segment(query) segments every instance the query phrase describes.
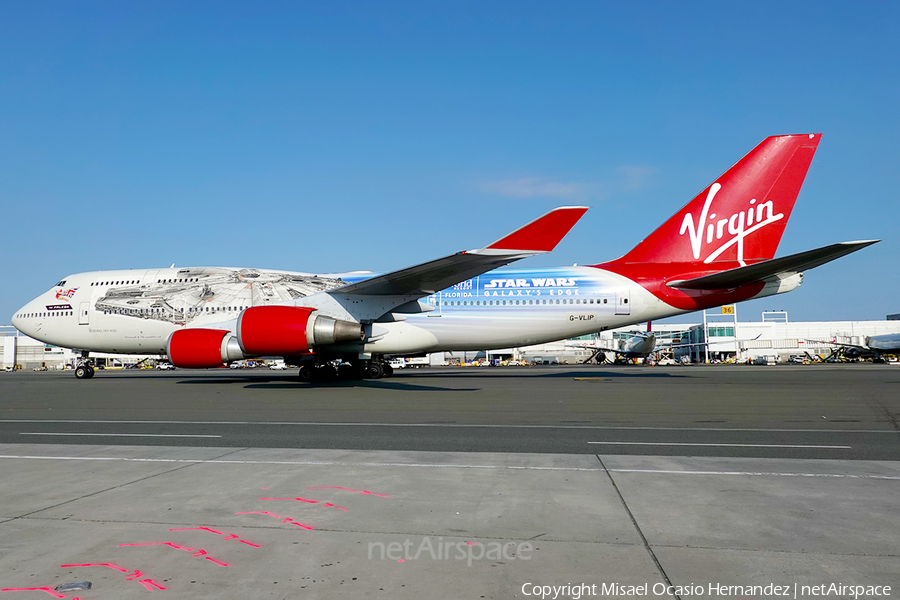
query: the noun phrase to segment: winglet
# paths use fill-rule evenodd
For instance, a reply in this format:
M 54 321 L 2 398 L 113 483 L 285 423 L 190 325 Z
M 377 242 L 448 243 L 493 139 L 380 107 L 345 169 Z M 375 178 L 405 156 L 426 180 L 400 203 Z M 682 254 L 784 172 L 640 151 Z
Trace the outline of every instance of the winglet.
M 587 207 L 574 206 L 570 207 L 560 207 L 551 211 L 486 247 L 485 249 L 500 250 L 514 250 L 535 253 L 552 251 L 556 246 L 588 209 Z

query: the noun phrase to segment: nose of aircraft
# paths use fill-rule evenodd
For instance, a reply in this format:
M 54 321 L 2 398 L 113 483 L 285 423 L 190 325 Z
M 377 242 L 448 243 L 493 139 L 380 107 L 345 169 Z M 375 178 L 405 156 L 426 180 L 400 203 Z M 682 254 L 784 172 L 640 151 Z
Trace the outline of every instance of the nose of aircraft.
M 35 315 L 39 312 L 38 307 L 41 297 L 38 297 L 28 303 L 21 308 L 12 316 L 11 323 L 16 329 L 29 336 L 32 329 L 31 325 L 35 322 L 36 317 L 29 318 L 28 315 Z
M 28 312 L 28 309 L 31 303 L 28 303 L 18 310 L 16 312 L 12 317 L 11 321 L 12 325 L 21 331 L 25 323 L 24 315 Z

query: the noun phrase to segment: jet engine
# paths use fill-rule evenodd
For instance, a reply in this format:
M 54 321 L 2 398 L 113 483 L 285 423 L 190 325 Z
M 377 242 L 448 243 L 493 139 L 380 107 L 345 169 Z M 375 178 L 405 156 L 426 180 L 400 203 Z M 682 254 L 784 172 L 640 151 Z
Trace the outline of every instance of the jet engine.
M 170 360 L 175 366 L 185 368 L 212 368 L 253 356 L 295 356 L 309 353 L 314 347 L 343 342 L 361 341 L 365 335 L 363 327 L 358 323 L 340 320 L 319 314 L 313 308 L 281 306 L 261 306 L 248 308 L 241 313 L 237 321 L 237 336 L 226 330 L 212 329 L 185 329 L 174 332 L 167 343 L 167 352 Z
M 172 334 L 167 343 L 167 353 L 173 365 L 183 368 L 207 368 L 220 367 L 230 362 L 244 358 L 243 353 L 236 337 L 226 330 L 210 329 L 198 329 L 178 330 Z
M 237 324 L 237 338 L 244 353 L 249 355 L 272 356 L 288 356 L 308 353 L 313 347 L 343 342 L 357 342 L 363 340 L 365 335 L 363 327 L 358 323 L 340 320 L 319 314 L 313 308 L 282 306 L 262 306 L 245 309 L 239 317 Z

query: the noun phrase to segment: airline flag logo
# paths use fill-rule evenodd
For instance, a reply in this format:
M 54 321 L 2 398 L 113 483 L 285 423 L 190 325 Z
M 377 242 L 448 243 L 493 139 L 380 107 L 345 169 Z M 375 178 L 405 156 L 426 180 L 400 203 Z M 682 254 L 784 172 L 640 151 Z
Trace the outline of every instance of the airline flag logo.
M 693 214 L 686 214 L 678 234 L 689 236 L 694 259 L 699 260 L 702 254 L 715 243 L 719 243 L 704 260 L 704 263 L 710 263 L 732 246 L 736 246 L 737 260 L 741 266 L 746 266 L 744 259 L 744 239 L 750 234 L 784 218 L 784 213 L 775 213 L 774 203 L 770 200 L 757 204 L 757 199 L 750 199 L 748 207 L 727 216 L 719 217 L 716 213 L 709 214 L 710 207 L 716 195 L 722 188 L 721 184 L 715 182 L 710 188 L 697 222 Z
M 74 295 L 78 288 L 71 288 L 67 290 L 60 289 L 56 293 L 56 298 L 61 300 L 62 299 L 71 299 Z

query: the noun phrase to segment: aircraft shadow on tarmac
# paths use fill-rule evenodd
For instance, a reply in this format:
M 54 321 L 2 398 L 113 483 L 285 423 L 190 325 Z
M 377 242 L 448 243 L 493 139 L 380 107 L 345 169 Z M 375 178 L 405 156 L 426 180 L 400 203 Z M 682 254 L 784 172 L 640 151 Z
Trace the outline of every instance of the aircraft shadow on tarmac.
M 256 383 L 245 385 L 249 389 L 288 389 L 292 388 L 301 389 L 319 388 L 334 389 L 364 388 L 403 391 L 438 392 L 455 392 L 480 391 L 480 388 L 453 388 L 408 384 L 397 381 L 373 380 L 360 380 L 340 382 L 316 384 L 286 381 L 282 382 Z
M 338 389 L 361 388 L 381 389 L 401 391 L 449 392 L 472 391 L 478 391 L 478 388 L 453 388 L 406 383 L 394 380 L 369 380 L 365 379 L 316 383 L 303 382 L 287 377 L 279 377 L 241 377 L 184 379 L 176 383 L 181 384 L 196 384 L 209 385 L 213 384 L 240 385 L 247 389 Z

